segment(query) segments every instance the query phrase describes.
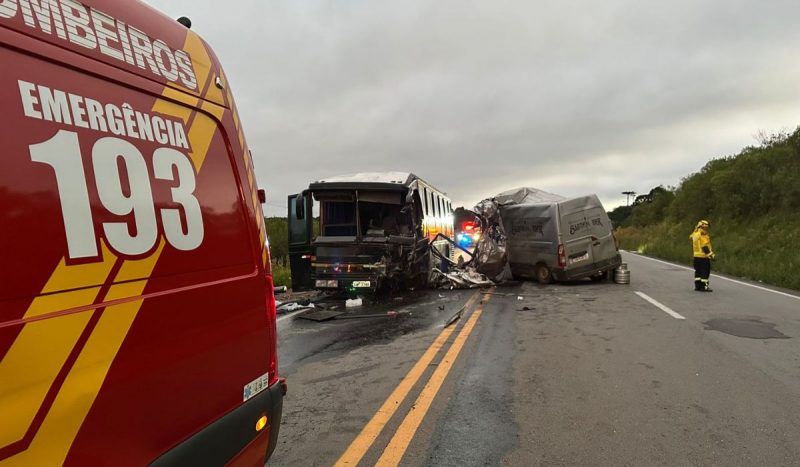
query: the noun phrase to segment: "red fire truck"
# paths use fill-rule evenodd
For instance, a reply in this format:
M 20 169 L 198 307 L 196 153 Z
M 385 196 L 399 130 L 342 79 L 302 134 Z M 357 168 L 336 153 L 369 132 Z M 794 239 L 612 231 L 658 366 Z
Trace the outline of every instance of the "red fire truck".
M 265 228 L 251 160 L 227 79 L 211 49 L 191 29 L 137 1 L 0 0 L 0 245 L 3 251 L 0 272 L 0 465 L 262 465 L 276 445 L 284 388 L 277 371 L 275 309 Z

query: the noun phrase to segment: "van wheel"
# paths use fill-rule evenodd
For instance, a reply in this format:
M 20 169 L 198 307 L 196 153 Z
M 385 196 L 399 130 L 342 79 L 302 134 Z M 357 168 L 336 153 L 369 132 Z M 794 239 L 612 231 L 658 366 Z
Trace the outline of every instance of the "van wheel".
M 535 276 L 537 281 L 541 284 L 549 284 L 553 282 L 553 277 L 551 271 L 544 263 L 540 263 L 535 266 L 534 271 Z
M 596 283 L 605 281 L 607 276 L 605 272 L 602 272 L 597 274 L 590 276 L 591 281 Z

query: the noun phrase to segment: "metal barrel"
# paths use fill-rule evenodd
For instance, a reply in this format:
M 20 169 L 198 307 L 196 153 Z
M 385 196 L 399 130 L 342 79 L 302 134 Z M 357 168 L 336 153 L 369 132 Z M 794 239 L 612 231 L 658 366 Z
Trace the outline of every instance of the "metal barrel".
M 630 270 L 627 269 L 627 264 L 624 263 L 614 270 L 614 279 L 615 283 L 622 284 L 630 284 Z

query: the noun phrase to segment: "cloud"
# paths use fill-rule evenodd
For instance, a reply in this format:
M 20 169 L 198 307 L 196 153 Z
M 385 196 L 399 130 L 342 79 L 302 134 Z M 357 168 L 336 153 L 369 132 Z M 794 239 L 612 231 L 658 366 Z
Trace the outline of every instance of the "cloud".
M 773 131 L 800 125 L 800 63 L 794 57 L 800 33 L 793 22 L 800 12 L 800 4 L 794 1 L 757 2 L 743 1 L 535 1 L 516 0 L 482 1 L 247 1 L 221 8 L 219 2 L 150 0 L 151 4 L 172 16 L 189 15 L 196 31 L 212 45 L 229 75 L 254 156 L 259 184 L 268 190 L 268 213 L 283 216 L 286 195 L 302 190 L 311 180 L 341 173 L 368 170 L 411 170 L 451 194 L 455 205 L 471 205 L 483 197 L 525 184 L 568 196 L 596 192 L 609 207 L 625 201 L 620 192 L 631 189 L 642 193 L 659 184 L 673 185 L 712 158 L 737 153 L 758 130 Z

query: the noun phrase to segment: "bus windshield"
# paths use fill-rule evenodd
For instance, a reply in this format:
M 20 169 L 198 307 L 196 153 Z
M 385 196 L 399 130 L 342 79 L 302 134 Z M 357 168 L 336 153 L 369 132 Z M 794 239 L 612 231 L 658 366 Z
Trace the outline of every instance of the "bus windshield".
M 413 235 L 412 221 L 409 209 L 403 209 L 402 194 L 398 192 L 364 191 L 346 193 L 341 191 L 329 193 L 319 192 L 314 195 L 320 202 L 320 231 L 322 236 L 340 237 L 345 236 L 374 237 L 383 237 L 395 235 Z

